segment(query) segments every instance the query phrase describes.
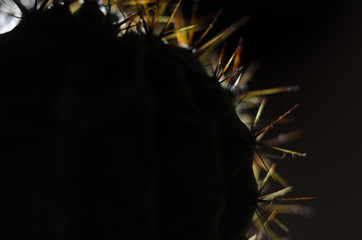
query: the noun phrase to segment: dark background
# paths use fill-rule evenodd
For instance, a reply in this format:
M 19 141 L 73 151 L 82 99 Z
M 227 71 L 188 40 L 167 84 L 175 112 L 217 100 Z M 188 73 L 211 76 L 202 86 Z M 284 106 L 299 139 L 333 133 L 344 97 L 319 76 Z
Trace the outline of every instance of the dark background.
M 237 44 L 239 36 L 243 36 L 244 44 L 243 60 L 247 64 L 256 60 L 261 66 L 248 87 L 255 89 L 298 84 L 302 88 L 296 93 L 287 93 L 270 97 L 265 109 L 263 116 L 268 119 L 276 118 L 295 104 L 301 104 L 291 115 L 293 121 L 285 126 L 276 126 L 271 132 L 279 132 L 302 129 L 304 134 L 301 138 L 283 146 L 308 153 L 307 158 L 289 157 L 278 161 L 278 171 L 296 189 L 289 195 L 296 196 L 315 196 L 316 200 L 306 202 L 314 207 L 314 215 L 308 219 L 298 216 L 287 216 L 280 218 L 291 229 L 290 234 L 293 240 L 312 239 L 358 239 L 360 235 L 360 218 L 362 211 L 358 202 L 361 197 L 360 186 L 360 169 L 361 163 L 359 138 L 361 131 L 360 97 L 362 74 L 361 62 L 362 48 L 362 5 L 356 1 L 341 1 L 334 3 L 327 1 L 212 1 L 200 0 L 201 12 L 206 13 L 223 9 L 223 14 L 212 33 L 215 33 L 242 16 L 249 14 L 252 18 L 248 25 L 233 35 L 229 41 L 228 46 L 234 48 Z M 190 1 L 184 1 L 185 10 Z

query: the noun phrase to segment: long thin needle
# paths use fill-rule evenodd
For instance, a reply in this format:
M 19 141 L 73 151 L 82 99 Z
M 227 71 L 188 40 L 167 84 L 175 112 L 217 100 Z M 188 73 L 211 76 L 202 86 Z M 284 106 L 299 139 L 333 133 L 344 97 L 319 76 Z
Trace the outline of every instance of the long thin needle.
M 159 36 L 161 38 L 163 37 L 164 33 L 168 27 L 172 20 L 175 15 L 178 8 L 179 7 L 182 0 L 179 0 L 174 9 L 173 10 L 173 11 L 166 24 L 161 32 Z
M 257 133 L 255 134 L 255 138 L 256 138 L 260 135 L 267 132 L 271 128 L 278 122 L 283 119 L 283 118 L 289 114 L 297 107 L 298 107 L 298 104 L 296 105 L 290 109 L 285 113 L 283 115 L 279 116 L 279 118 L 261 130 Z

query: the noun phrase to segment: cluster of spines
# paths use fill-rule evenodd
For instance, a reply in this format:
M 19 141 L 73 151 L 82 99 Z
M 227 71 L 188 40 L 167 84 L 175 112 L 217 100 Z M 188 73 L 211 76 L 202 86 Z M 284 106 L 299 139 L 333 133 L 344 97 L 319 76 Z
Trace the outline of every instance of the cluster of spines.
M 281 138 L 272 139 L 267 141 L 262 141 L 263 136 L 277 123 L 292 112 L 297 106 L 293 107 L 267 126 L 257 131 L 257 126 L 266 102 L 265 96 L 278 93 L 294 91 L 299 87 L 293 86 L 247 91 L 247 85 L 257 68 L 257 64 L 253 63 L 246 68 L 241 66 L 242 44 L 241 38 L 233 54 L 225 61 L 226 44 L 223 45 L 217 58 L 213 61 L 208 56 L 234 32 L 248 22 L 249 16 L 243 17 L 204 43 L 206 36 L 213 27 L 220 16 L 220 11 L 207 23 L 199 23 L 197 15 L 198 1 L 194 1 L 190 21 L 186 21 L 180 10 L 181 0 L 176 1 L 169 15 L 165 15 L 171 0 L 107 0 L 99 3 L 105 14 L 107 21 L 111 21 L 110 15 L 116 14 L 118 21 L 111 24 L 117 27 L 119 35 L 125 35 L 131 31 L 141 33 L 151 38 L 159 38 L 169 43 L 173 43 L 181 47 L 189 49 L 197 57 L 207 65 L 212 65 L 211 75 L 218 80 L 220 84 L 234 93 L 240 119 L 245 123 L 244 118 L 253 119 L 248 126 L 254 139 L 255 153 L 253 165 L 254 174 L 258 185 L 258 196 L 256 200 L 256 209 L 253 219 L 253 225 L 257 228 L 251 229 L 248 234 L 249 240 L 259 240 L 265 237 L 272 239 L 281 239 L 269 226 L 272 221 L 287 233 L 289 229 L 275 217 L 279 214 L 308 214 L 308 208 L 290 202 L 313 199 L 309 197 L 295 198 L 282 197 L 293 189 L 275 170 L 276 165 L 267 155 L 263 154 L 263 148 L 271 149 L 295 156 L 306 156 L 306 154 L 292 151 L 277 146 L 299 135 L 299 131 L 295 131 L 285 135 Z M 35 0 L 32 10 L 42 11 L 51 5 L 61 4 L 67 6 L 74 13 L 81 5 L 78 1 L 70 0 L 44 0 L 39 2 Z M 24 16 L 30 9 L 19 0 L 12 0 Z M 268 193 L 268 184 L 271 180 L 280 184 L 282 189 Z M 251 107 L 259 107 L 256 116 L 252 117 L 244 112 Z M 197 39 L 195 32 L 200 32 Z M 14 14 L 6 12 L 10 15 Z

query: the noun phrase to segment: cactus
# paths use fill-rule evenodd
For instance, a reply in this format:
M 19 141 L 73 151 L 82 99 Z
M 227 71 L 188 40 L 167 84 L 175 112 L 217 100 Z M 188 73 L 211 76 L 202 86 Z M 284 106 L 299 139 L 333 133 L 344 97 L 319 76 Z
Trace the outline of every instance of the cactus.
M 257 132 L 243 123 L 235 110 L 236 96 L 240 100 L 250 96 L 239 86 L 240 82 L 246 83 L 246 79 L 240 79 L 241 69 L 238 62 L 240 57 L 240 45 L 235 52 L 233 71 L 221 67 L 221 57 L 212 74 L 200 61 L 237 27 L 243 24 L 243 19 L 203 45 L 197 46 L 202 38 L 191 43 L 190 32 L 198 30 L 199 26 L 185 27 L 183 19 L 177 13 L 178 2 L 167 20 L 162 20 L 166 3 L 162 1 L 137 1 L 133 4 L 120 1 L 104 6 L 95 1 L 87 0 L 82 4 L 69 1 L 44 1 L 29 8 L 14 0 L 22 13 L 20 23 L 11 31 L 0 35 L 1 67 L 4 77 L 1 88 L 1 136 L 4 143 L 1 147 L 1 170 L 0 183 L 6 212 L 1 217 L 2 239 L 98 239 L 177 240 L 207 239 L 212 240 L 246 239 L 254 214 L 258 211 L 261 189 L 257 185 L 253 171 L 253 164 L 258 137 L 268 129 Z M 179 46 L 171 44 L 164 39 L 176 39 Z M 275 169 L 263 161 L 260 165 L 269 169 Z M 169 30 L 172 24 L 181 28 Z M 133 13 L 125 8 L 136 9 Z

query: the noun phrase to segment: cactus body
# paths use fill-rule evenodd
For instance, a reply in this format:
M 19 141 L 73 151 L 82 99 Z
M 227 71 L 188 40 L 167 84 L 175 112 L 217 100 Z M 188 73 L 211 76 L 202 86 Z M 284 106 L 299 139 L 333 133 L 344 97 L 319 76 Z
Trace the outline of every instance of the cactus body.
M 3 143 L 0 150 L 1 158 L 0 184 L 3 194 L 1 221 L 1 239 L 93 239 L 216 240 L 243 239 L 255 209 L 257 189 L 252 169 L 252 162 L 254 151 L 253 140 L 248 129 L 239 119 L 234 109 L 233 96 L 229 91 L 221 87 L 216 78 L 209 76 L 191 51 L 165 43 L 157 37 L 151 38 L 143 34 L 129 33 L 121 37 L 117 36 L 117 30 L 91 1 L 86 1 L 76 13 L 72 14 L 66 5 L 57 5 L 42 11 L 29 11 L 14 30 L 0 36 L 1 59 L 0 64 L 4 77 L 0 91 L 1 104 L 0 133 Z

